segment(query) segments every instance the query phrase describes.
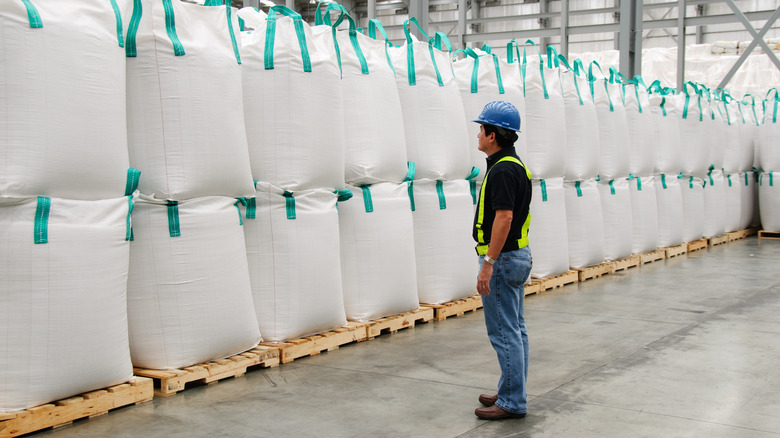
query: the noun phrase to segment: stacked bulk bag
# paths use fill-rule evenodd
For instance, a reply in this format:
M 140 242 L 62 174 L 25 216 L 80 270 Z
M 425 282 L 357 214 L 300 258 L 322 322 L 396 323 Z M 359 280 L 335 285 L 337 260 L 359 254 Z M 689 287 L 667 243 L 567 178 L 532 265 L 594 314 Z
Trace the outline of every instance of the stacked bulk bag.
M 130 163 L 144 174 L 140 187 L 141 193 L 160 199 L 184 200 L 202 196 L 250 196 L 253 190 L 243 112 L 240 59 L 232 15 L 229 7 L 205 7 L 175 0 L 156 1 L 142 0 L 135 2 L 129 19 L 126 48 L 127 60 L 127 116 Z
M 739 132 L 739 127 L 733 117 L 732 111 L 736 111 L 736 108 L 725 102 L 718 99 L 713 99 L 703 106 L 704 116 L 704 134 L 706 148 L 708 151 L 708 158 L 707 162 L 708 168 L 723 168 L 725 153 L 728 143 L 733 142 L 738 144 Z M 705 175 L 699 175 L 696 177 L 702 177 Z
M 738 104 L 729 104 L 728 98 L 723 100 L 719 108 L 722 109 L 721 119 L 725 122 L 725 126 L 709 133 L 715 149 L 719 147 L 723 150 L 722 162 L 719 165 L 711 159 L 711 165 L 717 169 L 722 169 L 727 173 L 736 173 L 740 170 L 741 151 L 743 140 L 743 132 L 750 133 L 749 129 L 744 125 L 744 121 L 739 121 L 742 119 Z
M 657 198 L 655 188 L 654 176 L 649 176 L 645 177 L 631 177 L 629 181 L 633 230 L 632 235 L 632 254 L 640 254 L 655 250 L 658 246 L 658 239 L 659 223 Z
M 778 120 L 780 101 L 780 95 L 777 89 L 773 89 L 768 94 L 773 96 L 764 101 L 764 114 L 762 124 L 758 127 L 760 168 L 766 172 L 773 172 L 780 169 L 780 121 Z
M 350 134 L 345 136 L 345 182 L 358 186 L 383 182 L 401 183 L 406 175 L 407 161 L 403 118 L 401 104 L 395 81 L 395 74 L 388 56 L 386 34 L 377 19 L 370 22 L 370 37 L 358 32 L 355 22 L 339 5 L 333 3 L 328 6 L 328 10 L 339 9 L 350 26 L 347 31 L 335 31 L 338 21 L 334 23 L 332 31 L 335 35 L 334 42 L 338 51 L 341 70 L 345 131 Z M 381 40 L 374 39 L 378 28 L 385 38 Z M 325 18 L 330 22 L 330 15 Z
M 566 182 L 564 188 L 568 244 L 569 266 L 574 269 L 580 269 L 602 263 L 604 259 L 604 227 L 598 183 L 593 179 L 582 181 Z
M 754 224 L 755 211 L 758 191 L 758 181 L 755 175 L 752 171 L 739 174 L 740 200 L 740 211 L 739 224 L 738 228 L 741 230 L 749 228 Z
M 133 213 L 134 229 L 128 286 L 128 307 L 131 350 L 134 366 L 157 369 L 172 369 L 226 357 L 254 347 L 261 340 L 253 307 L 241 215 L 234 198 L 222 197 L 202 197 L 180 202 L 156 200 L 148 196 L 141 196 Z
M 740 173 L 724 175 L 725 196 L 723 199 L 725 206 L 725 232 L 731 232 L 740 230 L 742 195 L 742 191 L 740 187 Z
M 256 207 L 251 204 L 247 207 L 247 218 L 244 222 L 247 253 L 255 310 L 264 341 L 280 342 L 337 328 L 346 325 L 340 257 L 339 218 L 336 206 L 338 197 L 332 190 L 316 189 L 292 193 L 263 182 L 257 184 Z
M 563 56 L 559 55 L 560 60 L 567 68 L 566 72 L 559 69 L 565 110 L 566 130 L 565 167 L 564 178 L 570 181 L 581 181 L 597 177 L 599 169 L 599 133 L 597 115 L 593 100 L 589 95 L 589 83 L 581 59 L 574 60 L 572 68 Z
M 721 170 L 710 170 L 707 176 L 704 180 L 704 207 L 705 215 L 703 225 L 703 237 L 709 238 L 719 236 L 725 233 L 726 229 L 726 213 L 727 215 L 726 188 L 725 179 Z
M 0 112 L 0 154 L 3 158 L 0 180 L 0 198 L 18 198 L 44 196 L 89 200 L 117 198 L 125 193 L 125 177 L 128 166 L 125 84 L 124 34 L 119 10 L 127 5 L 128 1 L 94 3 L 86 1 L 69 2 L 67 7 L 58 2 L 39 0 L 16 1 L 2 0 L 0 4 L 0 21 L 2 28 L 0 43 L 0 84 L 3 91 Z
M 683 242 L 690 242 L 698 240 L 702 238 L 704 233 L 705 213 L 704 190 L 704 180 L 691 176 L 681 180 L 680 186 L 682 194 L 683 218 Z
M 706 139 L 711 138 L 707 135 L 707 125 L 703 124 L 704 116 L 704 110 L 702 106 L 702 94 L 708 91 L 701 90 L 691 82 L 686 82 L 683 87 L 684 99 L 682 107 L 682 120 L 680 120 L 680 130 L 682 154 L 682 173 L 687 176 L 705 176 L 709 167 L 710 156 Z
M 541 54 L 529 39 L 523 47 L 522 57 L 517 42 L 511 41 L 507 47 L 507 59 L 510 64 L 514 64 L 516 59 L 523 85 L 526 109 L 526 115 L 522 125 L 522 131 L 526 139 L 527 158 L 524 162 L 535 179 L 556 178 L 563 176 L 565 172 L 566 122 L 566 114 L 557 71 L 551 67 L 546 68 Z M 550 45 L 547 52 L 550 65 L 555 61 L 554 51 Z M 537 54 L 528 53 L 535 49 Z
M 532 222 L 529 231 L 529 246 L 533 255 L 532 278 L 544 278 L 559 275 L 565 273 L 569 270 L 567 219 L 564 186 L 564 178 L 551 178 L 532 181 L 532 198 L 530 208 Z
M 502 100 L 512 103 L 519 111 L 522 122 L 526 123 L 525 101 L 519 71 L 494 54 L 472 49 L 467 47 L 464 52 L 466 56 L 453 64 L 454 74 L 460 90 L 467 122 L 478 118 L 485 106 L 489 102 Z M 477 167 L 480 171 L 475 180 L 481 182 L 486 172 L 485 154 L 477 149 L 477 137 L 481 125 L 468 122 L 466 142 L 469 148 L 471 166 Z M 520 135 L 515 144 L 515 149 L 521 160 L 526 161 L 526 135 Z M 524 124 L 521 130 L 525 130 Z
M 655 173 L 677 174 L 682 171 L 682 164 L 680 126 L 680 116 L 682 109 L 682 101 L 674 89 L 661 87 L 657 80 L 649 87 L 652 92 L 649 96 L 652 114 L 656 119 L 657 124 L 656 139 L 656 154 Z
M 771 232 L 780 232 L 780 178 L 780 173 L 776 172 L 761 172 L 759 180 L 759 200 L 761 225 L 763 230 Z
M 355 195 L 351 201 L 340 204 L 338 213 L 339 217 L 340 241 L 344 302 L 347 319 L 361 321 L 371 320 L 416 309 L 419 304 L 417 285 L 413 221 L 407 184 L 381 183 L 364 187 L 346 186 Z
M 632 255 L 633 224 L 631 204 L 631 197 L 628 182 L 624 177 L 612 180 L 599 182 L 598 188 L 600 195 L 602 215 L 603 219 L 604 255 L 604 260 L 621 260 Z
M 641 76 L 636 76 L 633 81 L 628 81 L 622 85 L 622 97 L 625 108 L 627 125 L 629 137 L 629 173 L 636 175 L 649 175 L 654 173 L 656 158 L 656 143 L 659 139 L 657 135 L 658 129 L 658 119 L 652 113 L 648 90 Z
M 468 181 L 462 179 L 449 181 L 414 180 L 410 186 L 409 191 L 414 226 L 417 287 L 421 303 L 436 304 L 451 301 L 474 294 L 479 265 L 474 251 L 475 243 L 472 238 L 473 212 L 473 203 Z
M 255 180 L 265 181 L 289 191 L 343 186 L 345 173 L 344 104 L 340 71 L 331 28 L 327 26 L 311 27 L 303 21 L 300 15 L 281 5 L 270 8 L 267 20 L 252 32 L 242 37 L 243 45 L 241 52 L 244 97 L 243 101 L 252 174 Z
M 605 179 L 611 179 L 628 176 L 629 172 L 629 136 L 627 126 L 626 112 L 622 102 L 618 80 L 618 74 L 614 68 L 610 68 L 610 77 L 595 77 L 593 70 L 594 65 L 600 70 L 598 63 L 594 61 L 589 67 L 590 85 L 591 96 L 595 104 L 599 129 L 600 150 L 599 159 L 599 175 Z
M 126 297 L 132 200 L 121 197 L 107 200 L 87 201 L 40 197 L 16 200 L 0 207 L 0 240 L 3 244 L 0 259 L 4 272 L 0 277 L 0 318 L 3 328 L 0 338 L 0 412 L 15 411 L 128 381 L 133 375 L 128 342 Z
M 677 176 L 662 174 L 657 177 L 655 184 L 658 214 L 658 238 L 657 243 L 658 247 L 667 247 L 681 245 L 684 241 L 683 235 L 684 227 L 682 194 L 680 186 Z
M 396 74 L 396 81 L 402 107 L 408 160 L 416 163 L 418 179 L 448 180 L 466 177 L 471 169 L 466 129 L 466 120 L 462 101 L 452 68 L 452 61 L 448 53 L 436 48 L 442 42 L 450 45 L 445 36 L 439 34 L 429 41 L 418 41 L 410 32 L 409 25 L 413 24 L 419 28 L 416 19 L 412 18 L 404 22 L 405 42 L 404 46 L 390 48 L 389 52 Z

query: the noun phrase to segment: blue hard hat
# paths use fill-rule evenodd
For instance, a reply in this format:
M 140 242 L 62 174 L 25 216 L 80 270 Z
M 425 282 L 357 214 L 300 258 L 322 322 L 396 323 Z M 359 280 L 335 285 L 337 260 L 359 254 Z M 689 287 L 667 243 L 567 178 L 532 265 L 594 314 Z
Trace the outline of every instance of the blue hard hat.
M 504 101 L 493 101 L 486 105 L 477 119 L 472 121 L 482 124 L 487 124 L 518 132 L 520 131 L 521 121 L 519 112 L 515 106 L 508 102 Z

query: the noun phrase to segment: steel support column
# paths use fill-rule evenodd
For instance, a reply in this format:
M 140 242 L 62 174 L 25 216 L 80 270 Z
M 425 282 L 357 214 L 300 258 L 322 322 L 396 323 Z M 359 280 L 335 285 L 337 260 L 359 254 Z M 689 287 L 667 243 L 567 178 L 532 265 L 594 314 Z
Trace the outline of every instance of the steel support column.
M 375 19 L 376 17 L 376 0 L 367 0 L 367 18 L 368 20 Z
M 461 49 L 465 49 L 466 45 L 465 37 L 467 30 L 466 16 L 467 14 L 468 0 L 458 0 L 458 16 L 457 31 L 459 47 Z
M 548 0 L 539 0 L 539 4 L 540 14 L 547 14 L 549 11 L 549 7 Z M 542 52 L 546 52 L 546 48 L 549 43 L 549 38 L 541 35 L 540 40 L 540 49 Z M 543 18 L 539 18 L 540 29 L 549 29 L 549 22 L 550 18 L 546 17 L 541 17 Z
M 568 59 L 569 53 L 569 48 L 568 50 L 569 40 L 568 28 L 569 26 L 569 0 L 561 0 L 560 28 L 561 33 L 560 38 L 560 53 Z
M 621 0 L 620 21 L 619 47 L 620 55 L 620 72 L 628 78 L 632 78 L 636 75 L 641 74 L 641 52 L 643 7 L 640 0 Z
M 686 4 L 685 0 L 678 0 L 678 13 L 677 24 L 678 30 L 677 35 L 677 80 L 676 86 L 679 90 L 683 89 L 685 74 L 685 60 L 686 52 L 685 54 L 686 30 L 685 24 L 686 12 Z
M 732 10 L 737 18 L 742 22 L 748 32 L 753 36 L 753 40 L 745 50 L 718 86 L 718 88 L 724 88 L 741 66 L 757 45 L 761 45 L 767 55 L 780 71 L 780 61 L 774 54 L 772 50 L 763 39 L 765 35 L 780 15 L 780 7 L 778 7 L 766 23 L 760 32 L 756 32 L 755 28 L 752 25 L 737 7 L 732 0 L 724 0 Z
M 428 0 L 410 0 L 409 5 L 409 17 L 415 17 L 423 30 L 427 33 L 428 31 L 428 8 L 429 4 Z

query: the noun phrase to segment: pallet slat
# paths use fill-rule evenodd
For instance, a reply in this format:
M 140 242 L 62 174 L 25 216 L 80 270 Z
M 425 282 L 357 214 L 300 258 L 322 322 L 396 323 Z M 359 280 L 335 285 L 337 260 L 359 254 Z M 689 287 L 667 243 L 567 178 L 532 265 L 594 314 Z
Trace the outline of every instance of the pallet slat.
M 722 235 L 708 238 L 708 244 L 710 247 L 729 242 L 727 233 Z
M 280 349 L 280 360 L 282 364 L 291 362 L 296 359 L 319 354 L 324 351 L 331 351 L 337 349 L 341 346 L 354 342 L 360 342 L 368 339 L 366 323 L 350 322 L 348 325 L 334 330 L 315 335 L 309 336 L 280 343 L 264 343 L 260 345 L 276 348 Z
M 746 238 L 756 234 L 757 230 L 754 228 L 747 228 L 749 229 L 735 231 L 726 233 L 728 237 L 729 242 Z
M 541 291 L 543 292 L 547 290 L 556 288 L 575 283 L 579 282 L 579 275 L 578 271 L 573 270 L 569 270 L 568 272 L 552 277 L 541 279 L 539 280 L 540 286 Z
M 529 295 L 541 293 L 541 283 L 537 281 L 532 281 L 526 284 L 525 283 L 525 288 L 524 295 L 527 296 Z
M 611 261 L 594 266 L 588 267 L 581 269 L 577 269 L 579 282 L 583 282 L 587 280 L 600 277 L 604 275 L 610 274 L 614 272 L 614 265 Z
M 147 377 L 155 380 L 159 387 L 155 389 L 155 394 L 159 396 L 171 396 L 185 389 L 188 383 L 196 382 L 208 384 L 231 377 L 239 377 L 245 374 L 248 368 L 253 366 L 270 367 L 280 365 L 280 353 L 278 348 L 263 346 L 258 346 L 251 350 L 223 359 L 174 370 L 159 370 L 139 368 L 133 368 L 136 375 Z
M 367 336 L 369 340 L 383 333 L 394 333 L 401 329 L 408 328 L 412 328 L 419 322 L 425 323 L 431 321 L 434 317 L 434 309 L 429 307 L 422 307 L 411 312 L 407 312 L 402 314 L 378 319 L 373 321 L 367 322 Z
M 639 256 L 641 260 L 641 264 L 645 264 L 653 262 L 658 260 L 662 260 L 666 258 L 666 253 L 664 249 L 656 249 L 658 250 L 648 252 L 640 255 Z
M 624 259 L 618 260 L 612 262 L 613 266 L 613 273 L 622 270 L 626 270 L 633 267 L 637 267 L 641 265 L 641 257 L 638 255 L 634 255 Z
M 441 321 L 451 316 L 460 316 L 467 312 L 473 311 L 482 308 L 481 295 L 473 295 L 473 296 L 462 299 L 440 304 L 423 304 L 423 306 L 432 308 L 434 311 L 434 321 Z
M 761 229 L 758 233 L 759 240 L 760 239 L 780 240 L 780 232 L 773 232 L 762 230 Z
M 665 258 L 669 259 L 670 258 L 685 254 L 687 253 L 687 244 L 683 243 L 683 244 L 675 246 L 662 248 L 665 253 Z
M 690 242 L 687 243 L 687 251 L 688 253 L 699 250 L 708 248 L 708 243 L 706 238 L 702 238 L 704 239 L 701 239 Z
M 50 428 L 69 424 L 76 420 L 102 415 L 113 409 L 133 404 L 138 404 L 151 400 L 154 395 L 152 379 L 141 377 L 134 377 L 129 382 L 51 403 L 8 414 L 0 414 L 0 438 L 14 437 Z

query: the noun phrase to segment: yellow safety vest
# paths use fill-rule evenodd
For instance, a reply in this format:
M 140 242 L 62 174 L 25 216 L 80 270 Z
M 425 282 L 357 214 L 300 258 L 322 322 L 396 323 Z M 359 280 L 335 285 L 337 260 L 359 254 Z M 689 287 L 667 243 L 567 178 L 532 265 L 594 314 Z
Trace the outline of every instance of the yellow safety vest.
M 488 171 L 482 183 L 479 200 L 478 208 L 477 223 L 476 222 L 478 244 L 476 248 L 478 255 L 486 255 L 489 248 L 489 244 L 485 242 L 482 227 L 484 219 L 484 200 L 488 177 L 491 171 Z M 526 247 L 529 243 L 528 234 L 531 218 L 529 205 L 529 210 L 521 230 L 521 238 L 517 240 L 518 248 Z M 529 180 L 531 179 L 531 173 L 523 163 L 515 157 L 508 156 L 500 159 L 491 169 L 499 163 L 507 161 L 519 165 L 524 169 Z

